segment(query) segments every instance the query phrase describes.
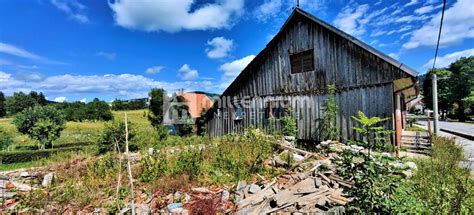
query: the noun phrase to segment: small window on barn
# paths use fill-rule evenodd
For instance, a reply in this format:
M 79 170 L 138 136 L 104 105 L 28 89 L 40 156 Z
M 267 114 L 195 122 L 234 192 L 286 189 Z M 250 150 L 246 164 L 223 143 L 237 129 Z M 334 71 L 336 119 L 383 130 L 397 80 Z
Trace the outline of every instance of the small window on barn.
M 306 72 L 310 71 L 314 71 L 314 51 L 315 50 L 312 49 L 297 53 L 295 53 L 290 55 L 291 71 L 292 74 Z

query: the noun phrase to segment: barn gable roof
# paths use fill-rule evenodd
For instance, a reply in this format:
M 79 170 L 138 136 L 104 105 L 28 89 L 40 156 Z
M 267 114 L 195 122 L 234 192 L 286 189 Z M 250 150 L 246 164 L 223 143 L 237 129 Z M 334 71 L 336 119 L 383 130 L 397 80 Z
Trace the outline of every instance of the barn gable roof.
M 283 33 L 289 25 L 293 19 L 297 16 L 301 16 L 325 28 L 355 44 L 385 61 L 398 68 L 412 77 L 417 77 L 417 72 L 411 68 L 383 53 L 343 31 L 329 24 L 305 11 L 297 7 L 293 11 L 289 17 L 279 31 L 259 54 L 253 59 L 235 79 L 230 85 L 223 93 L 222 95 L 227 95 L 232 88 L 238 88 L 237 84 L 243 77 L 247 75 L 251 72 L 251 68 L 256 67 L 258 63 L 262 61 L 265 55 L 279 40 Z

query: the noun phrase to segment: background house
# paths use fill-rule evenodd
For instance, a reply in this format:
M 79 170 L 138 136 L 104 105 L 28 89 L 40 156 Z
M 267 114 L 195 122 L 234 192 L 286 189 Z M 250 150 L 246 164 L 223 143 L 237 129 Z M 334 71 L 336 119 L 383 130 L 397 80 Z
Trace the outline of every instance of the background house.
M 417 96 L 417 73 L 403 64 L 349 35 L 300 9 L 296 8 L 280 30 L 269 43 L 239 75 L 225 91 L 218 101 L 207 115 L 207 129 L 210 135 L 217 136 L 235 132 L 240 132 L 250 126 L 264 128 L 269 125 L 268 121 L 269 117 L 274 117 L 278 120 L 286 108 L 290 107 L 294 108 L 298 129 L 298 139 L 319 140 L 318 128 L 325 113 L 322 106 L 327 97 L 327 86 L 331 84 L 335 85 L 337 89 L 336 99 L 340 110 L 337 123 L 341 130 L 342 141 L 357 137 L 352 128 L 357 125 L 351 117 L 357 114 L 359 110 L 370 116 L 388 117 L 392 119 L 386 122 L 386 127 L 396 129 L 396 134 L 393 139 L 396 144 L 400 142 L 404 118 L 405 103 Z

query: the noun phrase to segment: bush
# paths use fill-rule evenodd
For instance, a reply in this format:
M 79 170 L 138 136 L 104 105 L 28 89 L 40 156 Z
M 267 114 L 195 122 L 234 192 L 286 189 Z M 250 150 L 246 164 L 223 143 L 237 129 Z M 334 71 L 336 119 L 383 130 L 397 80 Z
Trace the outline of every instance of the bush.
M 125 124 L 120 121 L 116 121 L 105 124 L 104 130 L 103 130 L 98 142 L 98 152 L 101 154 L 108 152 L 117 150 L 117 143 L 119 147 L 121 153 L 125 152 L 126 133 L 125 128 Z M 130 151 L 134 151 L 138 149 L 136 145 L 132 143 L 134 136 L 133 125 L 128 121 L 128 129 L 129 135 L 128 133 L 129 149 Z
M 109 104 L 96 98 L 93 101 L 86 104 L 85 109 L 85 118 L 89 120 L 99 120 L 108 121 L 113 119 L 113 114 L 109 105 Z
M 320 130 L 318 140 L 340 140 L 340 130 L 337 124 L 337 116 L 340 110 L 336 100 L 336 93 L 337 89 L 335 85 L 328 85 L 328 97 L 324 104 L 322 108 L 324 109 L 325 114 L 319 126 L 318 130 Z
M 424 213 L 431 214 L 439 213 L 440 214 L 472 214 L 474 211 L 474 183 L 469 169 L 460 167 L 460 162 L 465 161 L 462 147 L 456 144 L 454 140 L 441 137 L 434 137 L 433 142 L 432 154 L 430 158 L 417 160 L 417 171 L 411 179 L 408 185 L 411 189 L 411 195 L 424 204 Z M 411 198 L 408 196 L 399 196 L 400 202 L 407 202 L 406 198 Z M 410 208 L 403 207 L 399 211 L 408 210 Z
M 36 106 L 36 107 L 27 109 L 16 116 L 13 122 L 16 126 L 19 132 L 27 135 L 31 138 L 37 140 L 41 143 L 41 148 L 52 147 L 52 142 L 60 136 L 61 132 L 65 127 L 65 120 L 61 112 L 53 107 L 49 106 Z
M 71 142 L 67 143 L 59 143 L 54 145 L 54 148 L 62 148 L 75 147 L 84 146 L 88 146 L 92 145 L 92 142 Z M 20 144 L 14 146 L 14 150 L 19 151 L 35 150 L 39 150 L 40 148 L 38 145 L 34 144 Z
M 63 152 L 72 151 L 76 151 L 83 150 L 87 149 L 87 147 L 79 146 L 75 147 L 71 147 L 63 148 L 52 149 L 36 150 L 25 151 L 7 152 L 0 152 L 0 163 L 6 164 L 23 162 L 27 162 L 44 158 L 50 157 L 51 155 Z
M 0 127 L 0 151 L 8 149 L 13 143 L 13 141 L 10 135 L 6 132 Z
M 286 112 L 284 117 L 282 118 L 281 123 L 282 123 L 283 135 L 288 136 L 296 136 L 297 132 L 297 125 L 295 119 L 293 115 L 293 111 L 290 107 Z
M 173 153 L 168 153 L 161 150 L 154 155 L 141 157 L 141 168 L 139 177 L 141 181 L 146 182 L 153 181 L 161 177 L 169 177 L 173 178 L 181 175 L 185 175 L 198 183 L 211 184 L 233 183 L 242 180 L 249 179 L 256 176 L 256 173 L 261 173 L 267 170 L 264 160 L 270 156 L 274 151 L 273 144 L 274 141 L 263 135 L 258 130 L 252 129 L 248 129 L 244 134 L 236 135 L 230 135 L 223 137 L 216 142 L 211 144 L 203 137 L 170 137 L 168 142 L 176 139 L 185 140 L 183 141 L 172 142 L 179 148 Z

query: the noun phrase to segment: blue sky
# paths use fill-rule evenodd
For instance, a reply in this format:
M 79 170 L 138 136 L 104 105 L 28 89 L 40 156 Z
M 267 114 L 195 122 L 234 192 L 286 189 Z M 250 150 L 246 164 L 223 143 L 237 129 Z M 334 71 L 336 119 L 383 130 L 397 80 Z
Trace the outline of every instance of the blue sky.
M 0 0 L 0 90 L 10 95 L 15 91 L 43 91 L 50 100 L 89 101 L 96 97 L 109 101 L 115 98 L 127 99 L 147 96 L 147 92 L 154 87 L 161 87 L 172 93 L 179 89 L 221 93 L 235 77 L 267 43 L 278 30 L 291 12 L 297 0 L 209 0 L 40 0 Z M 408 65 L 422 74 L 431 66 L 443 0 L 362 1 L 322 0 L 315 1 L 301 0 L 301 8 L 347 32 Z M 474 55 L 474 5 L 471 0 L 448 1 L 438 61 L 438 66 L 445 66 L 460 57 Z

